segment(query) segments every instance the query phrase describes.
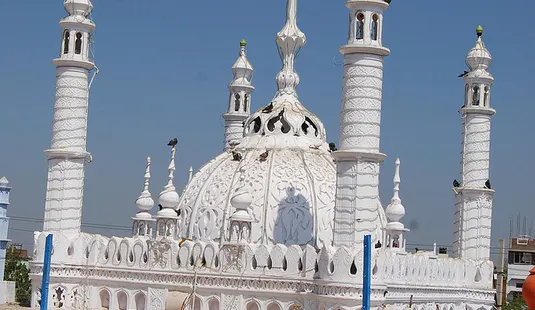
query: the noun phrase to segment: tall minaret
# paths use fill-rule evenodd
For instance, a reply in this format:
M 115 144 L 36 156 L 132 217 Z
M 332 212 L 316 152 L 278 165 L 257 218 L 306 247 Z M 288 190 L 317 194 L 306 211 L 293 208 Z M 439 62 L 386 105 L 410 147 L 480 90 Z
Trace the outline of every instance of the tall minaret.
M 333 153 L 337 167 L 337 184 L 334 226 L 334 245 L 343 245 L 350 246 L 363 243 L 363 235 L 371 234 L 373 242 L 382 239 L 382 220 L 377 209 L 381 208 L 379 198 L 379 165 L 387 156 L 379 152 L 383 69 L 383 59 L 391 52 L 382 45 L 383 13 L 389 6 L 388 1 L 380 0 L 347 0 L 346 5 L 350 11 L 349 36 L 347 44 L 339 48 L 344 57 L 344 70 L 339 150 Z
M 69 15 L 58 22 L 63 29 L 60 53 L 59 57 L 53 61 L 56 66 L 56 85 L 51 148 L 44 151 L 48 159 L 48 174 L 44 221 L 44 232 L 60 232 L 66 234 L 79 233 L 81 226 L 82 207 L 85 165 L 90 156 L 86 149 L 87 118 L 88 114 L 89 76 L 90 72 L 95 66 L 89 54 L 91 32 L 95 29 L 95 24 L 87 17 L 93 8 L 90 0 L 64 0 L 64 6 Z
M 10 203 L 10 193 L 11 187 L 9 187 L 9 183 L 6 177 L 2 177 L 0 180 L 0 276 L 2 277 L 0 280 L 4 279 L 5 262 L 7 246 L 9 241 L 10 241 L 7 237 L 8 235 L 9 217 L 7 217 L 7 210 Z M 0 298 L 3 297 L 5 296 L 0 296 Z
M 464 74 L 465 86 L 465 101 L 463 106 L 459 111 L 461 115 L 463 127 L 462 142 L 461 182 L 454 182 L 455 206 L 454 254 L 458 257 L 482 260 L 490 259 L 492 203 L 494 193 L 489 180 L 490 156 L 490 140 L 491 118 L 496 112 L 490 105 L 490 89 L 494 79 L 488 70 L 493 58 L 482 41 L 483 27 L 477 26 L 477 42 L 467 55 L 466 62 L 471 72 Z
M 244 122 L 250 114 L 251 93 L 253 92 L 252 79 L 254 70 L 246 56 L 246 41 L 242 40 L 240 43 L 240 50 L 239 57 L 232 67 L 234 77 L 229 87 L 230 94 L 229 99 L 228 111 L 222 116 L 225 121 L 225 133 L 224 148 L 227 150 L 238 144 L 240 139 L 243 137 L 243 128 Z

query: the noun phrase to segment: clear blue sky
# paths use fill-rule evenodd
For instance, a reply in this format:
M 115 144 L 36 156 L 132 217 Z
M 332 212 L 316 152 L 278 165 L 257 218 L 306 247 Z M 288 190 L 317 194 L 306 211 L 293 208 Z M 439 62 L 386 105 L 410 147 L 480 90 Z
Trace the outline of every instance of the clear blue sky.
M 134 202 L 142 189 L 145 156 L 153 157 L 151 190 L 155 198 L 165 184 L 169 154 L 166 142 L 176 135 L 180 140 L 177 160 L 176 183 L 181 190 L 185 182 L 190 164 L 196 169 L 221 152 L 223 137 L 222 113 L 226 110 L 228 94 L 226 86 L 231 80 L 231 66 L 237 57 L 239 40 L 247 38 L 249 59 L 255 67 L 253 110 L 270 102 L 276 88 L 275 77 L 281 66 L 273 39 L 284 23 L 286 1 L 188 1 L 94 0 L 93 18 L 97 25 L 95 55 L 100 71 L 91 90 L 89 114 L 88 148 L 95 160 L 87 167 L 83 222 L 129 227 L 136 210 Z M 451 243 L 453 222 L 451 181 L 459 175 L 461 124 L 457 111 L 463 102 L 463 81 L 456 76 L 465 69 L 465 55 L 475 42 L 475 28 L 480 22 L 485 28 L 484 39 L 495 60 L 491 70 L 496 80 L 492 90 L 492 104 L 498 111 L 493 119 L 492 138 L 492 184 L 497 191 L 494 202 L 493 243 L 509 234 L 509 216 L 519 212 L 533 218 L 535 214 L 532 200 L 534 167 L 532 155 L 535 150 L 532 123 L 535 107 L 533 103 L 534 42 L 532 16 L 535 6 L 532 1 L 512 0 L 507 3 L 495 0 L 476 1 L 456 0 L 448 1 L 394 0 L 385 16 L 384 43 L 393 53 L 386 59 L 382 127 L 382 151 L 389 156 L 382 167 L 381 192 L 383 202 L 388 203 L 392 193 L 392 179 L 395 157 L 401 157 L 401 194 L 407 213 L 404 221 L 415 229 L 407 236 L 410 244 Z M 0 123 L 2 127 L 0 159 L 0 175 L 7 175 L 13 187 L 10 216 L 39 218 L 43 217 L 47 163 L 42 151 L 50 144 L 56 70 L 50 61 L 59 54 L 61 30 L 57 23 L 65 14 L 61 0 L 42 1 L 7 1 L 0 12 L 2 43 L 0 50 Z M 309 39 L 296 62 L 301 81 L 298 91 L 304 104 L 321 118 L 326 127 L 329 141 L 338 141 L 342 70 L 338 47 L 346 41 L 348 19 L 343 0 L 300 0 L 297 21 Z M 33 233 L 10 229 L 10 238 L 31 247 Z M 9 227 L 24 230 L 41 230 L 41 223 L 12 221 Z M 128 236 L 129 231 L 96 229 L 86 226 L 85 231 Z M 514 14 L 507 8 L 516 7 Z

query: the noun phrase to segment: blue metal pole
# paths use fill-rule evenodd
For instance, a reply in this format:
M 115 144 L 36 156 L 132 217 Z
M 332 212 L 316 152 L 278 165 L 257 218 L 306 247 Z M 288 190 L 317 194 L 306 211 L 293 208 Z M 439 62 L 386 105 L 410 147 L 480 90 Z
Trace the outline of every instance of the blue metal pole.
M 363 290 L 362 297 L 363 295 L 362 306 L 362 310 L 370 310 L 371 281 L 371 235 L 364 235 L 364 247 L 363 270 Z
M 48 310 L 48 294 L 49 290 L 50 270 L 51 258 L 53 242 L 53 235 L 49 234 L 46 238 L 44 261 L 42 278 L 41 295 L 40 309 L 44 310 Z

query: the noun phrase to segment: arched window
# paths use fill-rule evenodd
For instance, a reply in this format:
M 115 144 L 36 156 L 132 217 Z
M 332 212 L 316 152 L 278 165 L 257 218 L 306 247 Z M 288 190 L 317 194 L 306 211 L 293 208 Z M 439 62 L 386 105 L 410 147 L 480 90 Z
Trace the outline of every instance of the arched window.
M 249 95 L 247 94 L 245 94 L 244 99 L 244 112 L 247 112 L 249 100 Z
M 82 33 L 78 32 L 76 33 L 75 48 L 75 54 L 81 54 L 82 46 Z
M 117 298 L 118 306 L 119 310 L 127 310 L 127 306 L 128 302 L 126 293 L 121 291 L 117 294 Z
M 373 14 L 372 18 L 371 29 L 371 39 L 375 41 L 378 39 L 378 19 L 379 19 L 377 14 Z
M 281 307 L 276 303 L 272 303 L 267 306 L 267 310 L 281 310 Z
M 484 106 L 486 107 L 490 107 L 490 90 L 489 86 L 485 86 L 484 93 Z
M 138 293 L 135 297 L 136 310 L 145 310 L 146 301 L 145 296 L 143 293 Z
M 65 30 L 64 32 L 63 39 L 63 54 L 67 54 L 69 52 L 70 34 L 69 30 Z
M 478 86 L 473 86 L 472 101 L 472 105 L 478 106 L 480 102 L 480 90 Z
M 467 83 L 465 86 L 465 94 L 464 103 L 463 107 L 467 106 L 469 98 L 469 86 Z
M 246 306 L 246 310 L 260 310 L 260 308 L 256 302 L 252 301 L 248 302 Z
M 237 94 L 235 96 L 235 111 L 239 111 L 240 105 L 240 96 L 241 95 Z
M 110 305 L 110 296 L 107 290 L 102 290 L 99 294 L 100 299 L 101 309 L 109 309 Z
M 356 33 L 355 35 L 356 39 L 363 39 L 364 35 L 364 18 L 365 20 L 364 14 L 359 12 L 358 14 L 357 12 L 356 29 Z
M 208 310 L 219 310 L 220 306 L 219 308 L 219 301 L 216 299 L 211 299 L 208 303 Z

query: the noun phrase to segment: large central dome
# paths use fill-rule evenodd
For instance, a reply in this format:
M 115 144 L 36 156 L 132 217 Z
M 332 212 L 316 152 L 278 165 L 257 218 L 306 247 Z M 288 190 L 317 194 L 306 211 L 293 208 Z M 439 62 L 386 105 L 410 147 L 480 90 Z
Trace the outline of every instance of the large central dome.
M 228 218 L 233 212 L 230 200 L 239 184 L 240 170 L 245 170 L 245 181 L 253 199 L 249 212 L 254 218 L 251 241 L 253 243 L 272 244 L 276 243 L 301 245 L 310 244 L 320 247 L 325 242 L 331 241 L 335 190 L 335 167 L 330 153 L 324 150 L 278 149 L 248 149 L 241 153 L 225 152 L 203 166 L 187 186 L 179 204 L 180 215 L 179 226 L 179 237 L 219 241 L 226 240 L 225 234 L 228 230 Z M 239 162 L 237 154 L 243 154 Z
M 336 174 L 335 165 L 326 140 L 325 128 L 319 118 L 305 108 L 298 98 L 296 88 L 299 83 L 299 76 L 294 69 L 295 54 L 305 44 L 306 38 L 296 25 L 296 1 L 288 1 L 286 26 L 277 34 L 277 42 L 283 66 L 277 77 L 278 90 L 271 102 L 250 116 L 244 123 L 244 136 L 235 146 L 204 165 L 186 186 L 178 206 L 179 214 L 178 237 L 223 242 L 227 240 L 229 218 L 234 211 L 230 203 L 235 190 L 244 186 L 239 180 L 243 178 L 246 188 L 252 196 L 252 203 L 248 211 L 254 219 L 251 230 L 251 243 L 261 244 L 312 245 L 319 248 L 332 241 L 335 202 Z M 378 207 L 376 231 L 382 233 L 380 222 L 385 218 L 383 208 Z

